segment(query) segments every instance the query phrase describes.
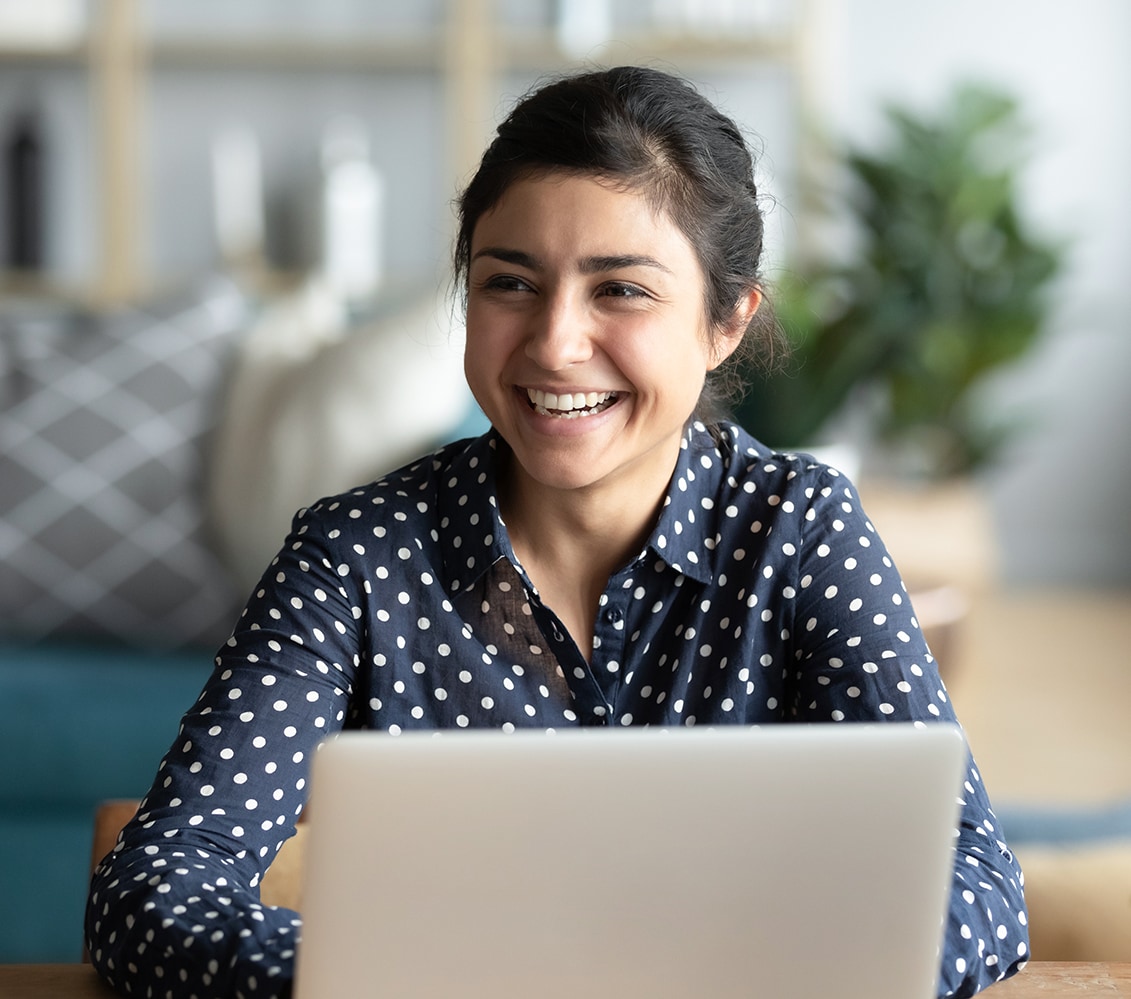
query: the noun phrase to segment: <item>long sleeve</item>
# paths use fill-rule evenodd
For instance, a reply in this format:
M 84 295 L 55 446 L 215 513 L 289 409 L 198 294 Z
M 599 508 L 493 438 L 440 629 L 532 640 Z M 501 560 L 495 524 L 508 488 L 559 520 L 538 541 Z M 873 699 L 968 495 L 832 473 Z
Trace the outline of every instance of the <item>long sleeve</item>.
M 897 569 L 874 528 L 861 511 L 853 489 L 842 478 L 830 488 L 815 490 L 801 547 L 793 620 L 797 637 L 794 709 L 800 721 L 956 721 L 955 713 Z M 972 755 L 963 787 L 949 911 L 940 966 L 939 996 L 969 996 L 1015 971 L 1028 959 L 1028 930 L 1021 868 L 1007 845 Z
M 184 996 L 283 996 L 289 994 L 301 924 L 296 912 L 261 905 L 258 888 L 262 875 L 293 828 L 306 800 L 309 761 L 320 741 L 343 724 L 350 695 L 358 638 L 350 580 L 342 579 L 329 552 L 317 552 L 315 540 L 296 534 L 265 576 L 235 633 L 217 657 L 215 669 L 196 704 L 188 711 L 135 820 L 128 825 L 116 849 L 95 869 L 87 915 L 88 949 L 102 976 L 122 994 Z M 301 611 L 305 632 L 323 635 L 322 645 L 300 638 L 292 625 L 300 609 L 289 595 L 288 578 L 301 577 L 303 589 L 323 595 Z

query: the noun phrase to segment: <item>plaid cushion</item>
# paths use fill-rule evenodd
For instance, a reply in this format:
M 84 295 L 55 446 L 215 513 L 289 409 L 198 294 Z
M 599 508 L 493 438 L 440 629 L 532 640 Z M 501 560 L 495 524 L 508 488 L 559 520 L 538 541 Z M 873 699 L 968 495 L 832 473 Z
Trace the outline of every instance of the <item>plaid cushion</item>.
M 249 319 L 247 304 L 234 285 L 218 281 L 188 300 L 101 316 L 87 314 L 0 316 L 0 632 L 32 638 L 63 635 L 110 637 L 139 645 L 178 646 L 222 641 L 237 612 L 231 584 L 207 541 L 203 510 L 205 450 L 232 350 Z

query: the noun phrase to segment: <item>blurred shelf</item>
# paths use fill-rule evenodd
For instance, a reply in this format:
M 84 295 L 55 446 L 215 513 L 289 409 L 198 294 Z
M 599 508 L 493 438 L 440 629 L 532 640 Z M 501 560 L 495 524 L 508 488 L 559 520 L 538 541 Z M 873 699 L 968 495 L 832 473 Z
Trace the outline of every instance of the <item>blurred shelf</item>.
M 657 64 L 688 72 L 733 66 L 745 71 L 771 64 L 803 77 L 805 54 L 801 41 L 807 0 L 786 0 L 796 17 L 761 28 L 744 24 L 729 34 L 716 28 L 700 34 L 661 25 L 618 31 L 615 39 L 580 56 L 563 46 L 552 17 L 535 27 L 522 28 L 497 0 L 443 0 L 429 8 L 428 18 L 391 18 L 383 24 L 378 13 L 356 6 L 355 22 L 273 19 L 262 7 L 259 21 L 249 21 L 242 11 L 235 22 L 179 19 L 176 27 L 146 20 L 154 11 L 142 0 L 98 0 L 89 4 L 81 37 L 50 42 L 0 43 L 0 69 L 27 66 L 34 72 L 73 68 L 88 75 L 90 111 L 95 136 L 93 198 L 97 218 L 90 276 L 82 276 L 83 288 L 59 288 L 51 281 L 17 279 L 16 286 L 66 298 L 81 297 L 106 306 L 138 299 L 149 290 L 150 250 L 144 240 L 153 193 L 163 181 L 146 166 L 145 138 L 158 94 L 152 85 L 164 70 L 205 75 L 216 72 L 293 72 L 328 76 L 344 73 L 427 75 L 441 88 L 448 177 L 457 185 L 476 164 L 499 109 L 505 73 L 559 72 L 583 65 L 629 63 Z M 0 286 L 6 290 L 14 280 L 0 275 Z
M 583 61 L 609 65 L 628 63 L 677 63 L 683 68 L 712 67 L 727 63 L 739 64 L 772 63 L 787 65 L 798 56 L 798 44 L 796 38 L 779 32 L 765 35 L 742 33 L 730 37 L 682 35 L 660 30 L 647 30 L 625 34 L 593 48 Z M 508 68 L 522 70 L 565 69 L 578 63 L 578 54 L 566 50 L 554 32 L 542 30 L 504 31 L 500 39 L 504 62 Z
M 204 36 L 159 39 L 146 43 L 145 50 L 154 68 L 170 67 L 200 69 L 221 68 L 248 70 L 374 71 L 379 70 L 440 72 L 444 69 L 445 51 L 441 40 L 416 35 L 382 39 L 308 39 L 280 35 L 251 38 L 224 38 Z
M 81 40 L 44 43 L 13 43 L 6 40 L 0 41 L 0 66 L 18 65 L 36 67 L 85 66 L 90 59 L 90 48 L 86 40 Z

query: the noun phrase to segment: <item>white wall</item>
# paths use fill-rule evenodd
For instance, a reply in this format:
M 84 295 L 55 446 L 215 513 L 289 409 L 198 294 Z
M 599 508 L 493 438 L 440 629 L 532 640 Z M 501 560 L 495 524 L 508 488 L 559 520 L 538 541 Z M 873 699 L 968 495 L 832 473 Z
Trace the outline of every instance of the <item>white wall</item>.
M 958 79 L 976 79 L 1004 86 L 1016 95 L 1034 129 L 1034 155 L 1024 178 L 1025 210 L 1047 233 L 1072 240 L 1067 268 L 1059 282 L 1054 322 L 1039 349 L 1000 384 L 1002 404 L 1027 409 L 1036 419 L 1034 429 L 987 479 L 1000 530 L 1005 581 L 1023 584 L 1131 584 L 1131 196 L 1131 2 L 1119 0 L 812 0 L 822 25 L 816 85 L 819 103 L 832 132 L 861 142 L 878 133 L 881 105 L 891 101 L 935 107 Z

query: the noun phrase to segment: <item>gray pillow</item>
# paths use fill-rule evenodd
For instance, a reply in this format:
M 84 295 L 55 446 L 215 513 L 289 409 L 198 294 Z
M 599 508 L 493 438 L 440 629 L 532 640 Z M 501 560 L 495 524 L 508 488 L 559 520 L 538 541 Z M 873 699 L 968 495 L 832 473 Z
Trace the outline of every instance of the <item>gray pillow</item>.
M 225 638 L 237 611 L 234 589 L 207 537 L 203 500 L 207 448 L 233 349 L 250 322 L 250 304 L 231 282 L 217 281 L 179 300 L 101 315 L 82 312 L 0 313 L 0 633 L 33 639 L 49 637 L 101 637 L 146 646 L 216 645 Z

